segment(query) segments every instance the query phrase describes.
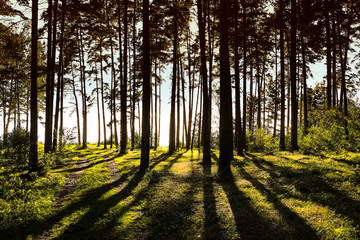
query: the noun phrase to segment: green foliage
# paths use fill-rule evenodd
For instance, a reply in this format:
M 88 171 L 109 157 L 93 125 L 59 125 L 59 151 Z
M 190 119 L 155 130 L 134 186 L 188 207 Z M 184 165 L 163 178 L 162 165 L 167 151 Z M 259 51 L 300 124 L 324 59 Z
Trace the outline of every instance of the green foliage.
M 305 153 L 318 154 L 325 152 L 335 152 L 339 153 L 344 150 L 351 151 L 360 151 L 360 135 L 359 108 L 352 105 L 349 109 L 349 117 L 346 118 L 343 113 L 342 109 L 331 109 L 326 111 L 322 111 L 315 114 L 314 123 L 307 131 L 305 134 L 302 128 L 299 131 L 299 142 L 300 150 Z M 348 131 L 348 135 L 346 135 L 346 127 Z
M 2 145 L 5 149 L 4 156 L 10 160 L 10 164 L 12 164 L 15 168 L 22 169 L 26 168 L 28 164 L 28 157 L 30 145 L 30 136 L 29 132 L 25 131 L 26 130 L 19 128 L 21 129 L 16 129 L 12 132 L 5 136 Z
M 266 133 L 265 129 L 261 128 L 256 128 L 253 135 L 252 136 L 250 132 L 247 132 L 247 137 L 249 144 L 249 150 L 255 152 L 273 153 L 278 150 L 278 140 L 271 135 Z
M 41 220 L 52 211 L 53 202 L 56 196 L 61 190 L 60 186 L 64 183 L 65 177 L 60 174 L 50 174 L 43 177 L 37 177 L 36 173 L 32 173 L 34 181 L 29 181 L 21 179 L 19 174 L 15 174 L 10 176 L 0 176 L 0 226 L 18 225 L 34 220 Z

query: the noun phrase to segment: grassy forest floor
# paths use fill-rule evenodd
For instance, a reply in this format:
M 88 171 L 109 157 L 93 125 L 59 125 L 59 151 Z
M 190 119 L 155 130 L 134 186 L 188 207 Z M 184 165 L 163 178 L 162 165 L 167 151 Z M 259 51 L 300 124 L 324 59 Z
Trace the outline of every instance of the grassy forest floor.
M 166 155 L 166 148 L 151 152 L 150 170 L 143 174 L 139 174 L 140 150 L 132 151 L 122 156 L 113 150 L 106 150 L 91 146 L 83 150 L 70 147 L 63 158 L 45 174 L 29 182 L 20 179 L 20 174 L 7 169 L 5 160 L 0 162 L 0 239 L 360 239 L 360 153 L 344 153 L 339 155 L 315 156 L 302 155 L 298 153 L 280 152 L 270 155 L 258 153 L 249 153 L 244 157 L 236 157 L 232 166 L 233 175 L 227 182 L 216 179 L 218 152 L 213 152 L 213 161 L 211 165 L 203 165 L 198 150 Z

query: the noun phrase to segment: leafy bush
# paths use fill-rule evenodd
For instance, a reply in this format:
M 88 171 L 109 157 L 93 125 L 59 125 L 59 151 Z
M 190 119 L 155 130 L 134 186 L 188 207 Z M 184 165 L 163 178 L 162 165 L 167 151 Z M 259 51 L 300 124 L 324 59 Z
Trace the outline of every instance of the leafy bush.
M 12 132 L 5 136 L 4 137 L 4 141 L 3 139 L 2 144 L 5 149 L 4 156 L 9 159 L 11 164 L 17 169 L 21 169 L 25 168 L 28 164 L 28 157 L 30 146 L 30 136 L 29 132 L 25 131 L 26 130 L 19 128 L 21 129 L 16 129 Z
M 319 154 L 324 151 L 336 152 L 338 153 L 344 150 L 353 151 L 358 151 L 360 148 L 360 134 L 359 109 L 351 105 L 349 109 L 349 117 L 346 118 L 343 113 L 342 109 L 331 109 L 326 111 L 321 114 L 317 114 L 314 120 L 315 123 L 308 129 L 306 135 L 302 129 L 299 132 L 299 144 L 300 150 L 304 152 L 304 153 Z M 346 127 L 349 134 L 346 136 Z
M 275 138 L 271 135 L 266 133 L 265 129 L 261 128 L 256 128 L 253 136 L 252 137 L 250 132 L 248 132 L 247 137 L 249 143 L 249 147 L 250 151 L 258 152 L 271 153 L 272 153 L 278 150 L 278 144 L 279 146 L 277 139 Z

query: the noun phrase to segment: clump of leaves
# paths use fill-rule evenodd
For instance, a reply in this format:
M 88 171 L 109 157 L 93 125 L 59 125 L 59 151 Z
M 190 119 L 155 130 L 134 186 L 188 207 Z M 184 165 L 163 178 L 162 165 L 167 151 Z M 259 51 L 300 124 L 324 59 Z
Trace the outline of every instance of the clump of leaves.
M 273 135 L 266 134 L 266 132 L 264 128 L 257 128 L 252 136 L 251 133 L 248 133 L 249 143 L 249 147 L 250 151 L 257 152 L 262 152 L 269 153 L 267 154 L 273 153 L 278 150 L 278 144 L 279 146 L 277 139 L 272 136 Z
M 26 130 L 19 128 L 20 129 L 16 129 L 12 132 L 4 136 L 4 138 L 2 142 L 2 146 L 5 148 L 4 155 L 5 158 L 9 159 L 9 163 L 15 168 L 20 170 L 25 168 L 28 164 L 28 157 L 30 145 L 30 134 Z

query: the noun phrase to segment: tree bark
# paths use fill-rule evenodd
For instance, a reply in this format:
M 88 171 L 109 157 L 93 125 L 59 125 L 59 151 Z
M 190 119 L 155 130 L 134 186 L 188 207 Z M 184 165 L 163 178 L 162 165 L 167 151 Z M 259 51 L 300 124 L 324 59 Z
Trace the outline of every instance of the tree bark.
M 298 148 L 297 130 L 298 112 L 297 92 L 296 65 L 296 0 L 291 0 L 291 56 L 290 60 L 291 82 L 291 151 L 296 151 L 300 148 Z
M 331 107 L 332 100 L 331 97 L 331 90 L 332 92 L 331 82 L 332 78 L 331 73 L 332 64 L 331 66 L 331 50 L 330 29 L 329 10 L 329 0 L 325 0 L 325 7 L 324 12 L 325 16 L 326 40 L 326 56 L 327 74 L 327 78 L 326 76 L 327 82 L 327 108 L 330 109 Z
M 231 171 L 230 164 L 233 158 L 233 141 L 232 134 L 233 136 L 232 114 L 231 81 L 230 73 L 229 54 L 229 42 L 228 37 L 229 19 L 230 0 L 220 0 L 220 69 L 220 147 L 219 168 L 218 170 L 219 176 L 223 179 L 231 176 Z
M 242 0 L 243 14 L 242 21 L 243 19 L 243 43 L 242 41 L 243 47 L 243 96 L 243 123 L 242 121 L 243 127 L 242 132 L 243 136 L 242 137 L 244 141 L 243 146 L 244 144 L 244 148 L 246 151 L 246 95 L 247 89 L 246 85 L 247 71 L 247 41 L 246 22 L 246 0 Z
M 31 37 L 32 35 L 31 42 L 31 117 L 30 136 L 30 140 L 29 163 L 29 171 L 36 171 L 38 168 L 38 141 L 37 137 L 38 131 L 38 125 L 37 120 L 38 116 L 37 99 L 37 85 L 38 69 L 37 65 L 38 59 L 37 55 L 38 49 L 37 45 L 38 41 L 38 0 L 32 0 L 32 24 Z
M 202 89 L 203 91 L 203 127 L 202 131 L 203 151 L 203 163 L 211 163 L 210 148 L 210 126 L 209 107 L 208 90 L 207 69 L 206 65 L 205 46 L 205 20 L 203 16 L 202 5 L 202 0 L 197 0 L 198 19 L 199 29 L 200 44 L 201 64 Z
M 178 39 L 177 26 L 177 0 L 175 0 L 174 3 L 174 14 L 173 19 L 174 23 L 173 28 L 173 38 L 174 36 L 173 43 L 173 70 L 172 79 L 171 100 L 170 121 L 169 138 L 169 154 L 173 154 L 175 150 L 175 103 L 176 87 L 177 67 L 176 69 L 177 63 L 177 44 Z
M 52 65 L 52 30 L 52 0 L 48 0 L 48 32 L 47 39 L 48 37 L 47 50 L 47 67 L 46 90 L 46 100 L 45 131 L 45 135 L 44 152 L 46 153 L 50 152 L 52 144 L 52 129 L 53 107 L 51 104 L 53 96 L 52 95 L 53 81 L 51 72 L 53 68 L 52 69 L 51 63 Z
M 101 86 L 101 95 L 102 107 L 103 125 L 104 143 L 104 149 L 108 148 L 107 147 L 106 130 L 106 123 L 105 110 L 104 93 L 104 84 L 103 71 L 102 46 L 102 37 L 100 40 L 100 68 Z
M 143 0 L 143 24 L 144 28 L 143 33 L 143 110 L 142 133 L 141 156 L 140 171 L 144 172 L 148 168 L 149 164 L 149 152 L 150 148 L 149 143 L 150 128 L 149 124 L 150 116 L 150 71 L 151 67 L 150 54 L 150 45 L 149 22 L 149 0 Z
M 239 67 L 240 69 L 239 62 L 239 39 L 238 34 L 239 36 L 238 23 L 238 10 L 239 12 L 238 0 L 234 0 L 235 7 L 234 5 L 235 17 L 235 32 L 234 30 L 235 38 L 234 54 L 235 62 L 235 66 L 234 64 L 235 70 L 235 117 L 235 138 L 237 153 L 239 155 L 244 155 L 243 151 L 244 149 L 244 144 L 241 124 L 240 97 L 240 82 Z
M 123 58 L 124 66 L 124 75 L 122 80 L 121 89 L 121 142 L 120 151 L 121 155 L 126 153 L 127 143 L 127 70 L 128 72 L 127 65 L 127 55 L 128 33 L 128 13 L 127 15 L 128 7 L 128 0 L 125 0 L 124 5 L 124 11 L 125 9 L 124 18 L 124 60 Z

